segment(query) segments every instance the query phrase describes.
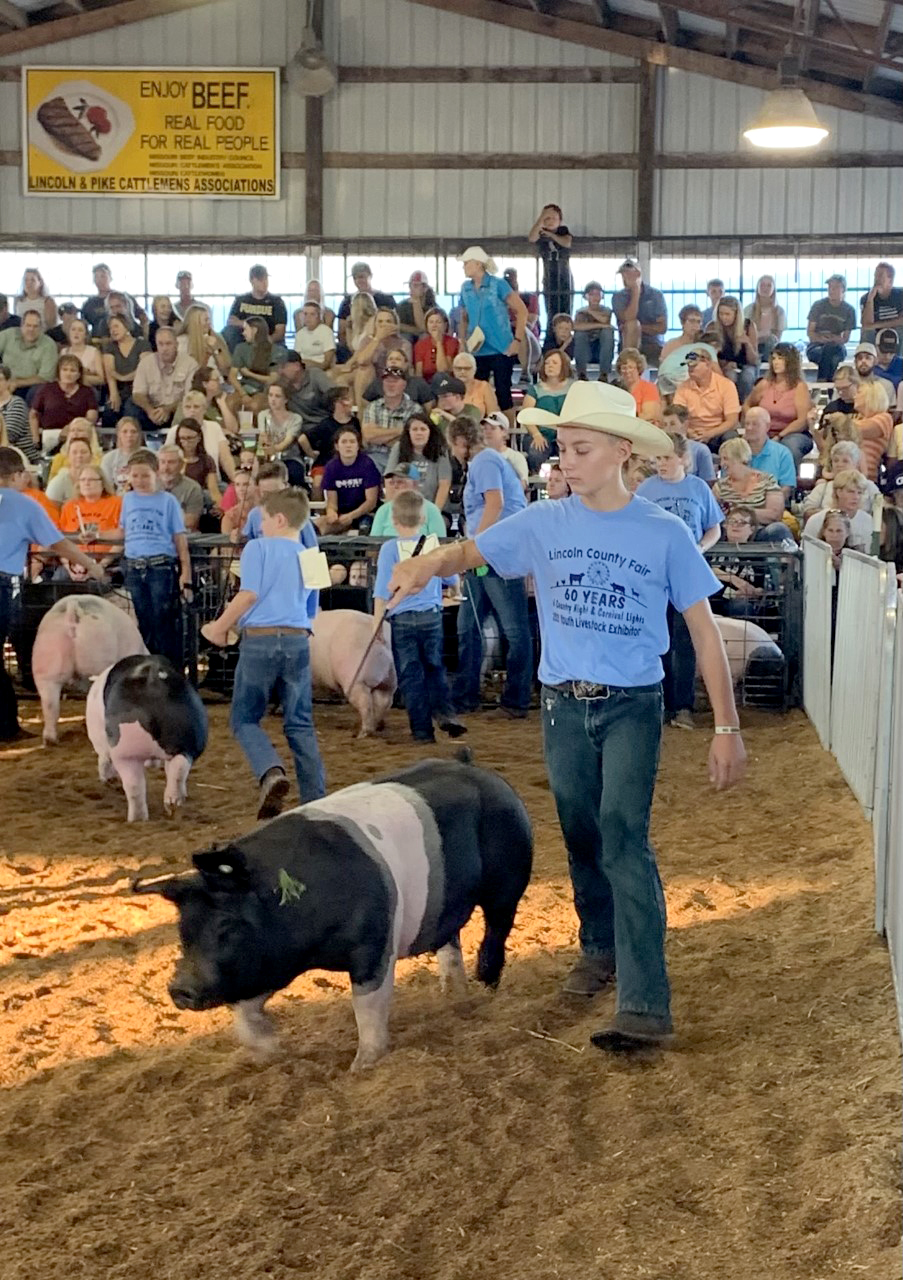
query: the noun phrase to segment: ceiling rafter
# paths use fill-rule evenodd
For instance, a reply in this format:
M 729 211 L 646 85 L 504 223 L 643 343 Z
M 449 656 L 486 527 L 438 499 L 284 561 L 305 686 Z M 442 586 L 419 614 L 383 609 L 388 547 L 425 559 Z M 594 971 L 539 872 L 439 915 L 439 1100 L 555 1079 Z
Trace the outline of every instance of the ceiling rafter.
M 22 29 L 28 25 L 28 19 L 26 13 L 9 0 L 0 0 L 0 23 L 15 29 Z
M 799 41 L 799 67 L 801 72 L 806 72 L 809 67 L 809 60 L 812 49 L 811 40 L 817 30 L 820 8 L 820 0 L 797 0 L 794 17 L 795 23 L 806 39 Z
M 886 0 L 879 25 L 876 31 L 874 50 L 876 57 L 882 57 L 885 53 L 892 20 L 896 6 L 893 0 Z M 877 67 L 876 61 L 871 63 L 863 78 L 863 92 L 870 92 L 874 85 Z
M 770 51 L 771 65 L 729 59 L 724 54 L 723 40 L 718 52 L 702 52 L 695 48 L 665 44 L 659 36 L 631 34 L 621 29 L 619 15 L 613 14 L 614 25 L 604 27 L 598 23 L 569 16 L 578 10 L 589 16 L 588 6 L 560 3 L 554 17 L 541 17 L 530 9 L 498 0 L 408 0 L 411 4 L 448 11 L 519 30 L 605 51 L 617 55 L 765 90 L 774 89 L 778 84 L 777 64 L 787 43 L 772 30 L 773 43 L 762 47 Z M 800 85 L 813 102 L 852 112 L 903 123 L 903 103 L 898 95 L 869 94 L 810 76 L 800 77 Z M 705 0 L 705 6 L 680 0 L 679 9 L 706 17 L 720 17 L 721 13 L 712 13 L 717 0 Z M 731 8 L 730 20 L 742 26 L 742 18 Z M 835 56 L 839 51 L 836 46 L 830 46 Z
M 666 43 L 677 46 L 680 42 L 680 34 L 678 12 L 673 5 L 660 2 L 658 6 L 661 22 L 661 27 Z

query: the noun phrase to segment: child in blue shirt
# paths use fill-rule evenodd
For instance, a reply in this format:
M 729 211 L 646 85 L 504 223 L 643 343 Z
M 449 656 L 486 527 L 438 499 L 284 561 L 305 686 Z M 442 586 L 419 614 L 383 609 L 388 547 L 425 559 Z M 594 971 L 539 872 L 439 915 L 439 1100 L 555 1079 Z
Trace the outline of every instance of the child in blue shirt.
M 636 493 L 675 515 L 686 524 L 698 547 L 703 552 L 720 540 L 722 511 L 709 485 L 696 476 L 687 474 L 690 441 L 680 433 L 670 433 L 673 452 L 656 457 L 657 474 L 638 486 Z M 694 729 L 693 713 L 695 702 L 696 661 L 692 639 L 682 614 L 669 603 L 667 615 L 670 645 L 663 659 L 664 672 L 663 687 L 665 718 L 672 726 L 688 730 Z
M 251 766 L 259 785 L 258 819 L 279 814 L 290 785 L 274 746 L 260 724 L 275 689 L 280 688 L 284 714 L 283 730 L 292 754 L 302 804 L 325 795 L 325 776 L 314 730 L 309 642 L 311 631 L 311 591 L 304 584 L 299 536 L 309 517 L 309 500 L 301 489 L 285 488 L 265 496 L 262 503 L 262 537 L 251 540 L 243 550 L 240 564 L 241 588 L 217 620 L 201 628 L 203 636 L 216 646 L 226 646 L 231 627 L 241 626 L 241 642 L 229 725 Z
M 617 1008 L 612 1024 L 591 1037 L 595 1047 L 615 1051 L 666 1042 L 673 1029 L 665 954 L 666 906 L 648 830 L 662 731 L 661 654 L 668 650 L 667 605 L 685 615 L 714 713 L 715 733 L 709 754 L 708 775 L 716 787 L 730 786 L 742 779 L 745 762 L 727 656 L 707 599 L 719 586 L 683 521 L 624 488 L 622 469 L 632 452 L 651 457 L 668 452 L 669 440 L 659 429 L 637 417 L 633 396 L 608 384 L 575 382 L 558 415 L 534 407 L 520 413 L 524 425 L 555 426 L 561 468 L 573 496 L 535 504 L 476 533 L 476 537 L 396 565 L 390 585 L 392 606 L 425 586 L 431 576 L 467 572 L 488 563 L 506 579 L 532 574 L 542 641 L 540 667 L 544 757 L 566 848 L 580 928 L 580 957 L 564 983 L 567 992 L 588 997 L 617 982 Z
M 434 578 L 418 593 L 405 599 L 388 614 L 392 635 L 392 646 L 398 678 L 414 741 L 435 742 L 433 721 L 452 738 L 466 733 L 466 729 L 454 716 L 443 658 L 442 586 L 456 586 L 457 577 Z M 378 557 L 376 585 L 374 591 L 374 619 L 376 631 L 381 627 L 390 593 L 388 584 L 394 567 L 400 560 L 400 542 L 418 539 L 423 519 L 423 498 L 417 491 L 404 491 L 392 501 L 392 520 L 399 537 L 383 544 Z
M 99 535 L 101 541 L 124 542 L 125 585 L 133 603 L 140 632 L 149 652 L 167 657 L 180 671 L 183 666 L 183 648 L 181 598 L 191 599 L 193 578 L 182 509 L 173 495 L 157 487 L 158 462 L 155 453 L 146 449 L 139 449 L 129 457 L 127 471 L 129 489 L 122 498 L 120 529 Z

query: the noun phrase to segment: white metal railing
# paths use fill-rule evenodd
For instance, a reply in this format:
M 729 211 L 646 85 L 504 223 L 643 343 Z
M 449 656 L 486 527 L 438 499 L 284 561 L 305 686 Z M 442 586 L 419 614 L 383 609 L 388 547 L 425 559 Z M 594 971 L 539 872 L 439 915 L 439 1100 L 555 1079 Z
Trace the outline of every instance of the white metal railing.
M 875 806 L 876 768 L 880 737 L 887 752 L 887 730 L 883 728 L 882 705 L 888 713 L 892 690 L 892 643 L 896 609 L 894 566 L 864 554 L 844 550 L 840 572 L 833 669 L 830 730 L 831 748 L 847 781 L 870 820 Z
M 832 553 L 826 543 L 809 538 L 803 538 L 804 566 L 804 630 L 802 670 L 804 707 L 825 749 L 830 749 L 832 650 L 832 601 L 835 577 Z
M 903 1033 L 903 787 L 899 784 L 903 775 L 903 594 L 897 593 L 897 624 L 894 647 L 894 682 L 892 706 L 892 731 L 890 747 L 887 758 L 887 775 L 889 780 L 887 821 L 885 825 L 886 845 L 883 922 L 890 953 L 901 1033 Z

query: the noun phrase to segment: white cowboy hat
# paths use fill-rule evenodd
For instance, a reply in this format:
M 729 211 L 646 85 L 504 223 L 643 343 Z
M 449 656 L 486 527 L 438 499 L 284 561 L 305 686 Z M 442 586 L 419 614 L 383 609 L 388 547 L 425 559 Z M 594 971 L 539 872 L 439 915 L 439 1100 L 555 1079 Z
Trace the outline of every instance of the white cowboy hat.
M 537 408 L 529 408 L 520 411 L 517 416 L 519 424 L 543 427 L 579 427 L 621 437 L 630 441 L 633 451 L 642 456 L 660 456 L 673 452 L 671 440 L 664 431 L 643 419 L 637 417 L 635 400 L 630 393 L 613 385 L 597 382 L 575 382 L 567 393 L 559 415 Z
M 498 269 L 495 260 L 480 246 L 473 245 L 467 248 L 461 254 L 457 255 L 457 261 L 463 263 L 471 260 L 475 260 L 483 264 L 488 274 L 492 275 L 496 274 Z

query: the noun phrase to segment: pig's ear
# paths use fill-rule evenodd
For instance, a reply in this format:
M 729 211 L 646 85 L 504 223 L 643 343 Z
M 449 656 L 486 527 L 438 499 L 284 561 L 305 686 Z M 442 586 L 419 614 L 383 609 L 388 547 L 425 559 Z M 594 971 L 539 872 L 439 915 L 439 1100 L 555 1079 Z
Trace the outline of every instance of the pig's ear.
M 227 845 L 220 848 L 214 847 L 208 850 L 193 854 L 192 861 L 201 874 L 206 885 L 210 888 L 229 891 L 243 891 L 247 889 L 250 879 L 244 854 L 235 845 Z

